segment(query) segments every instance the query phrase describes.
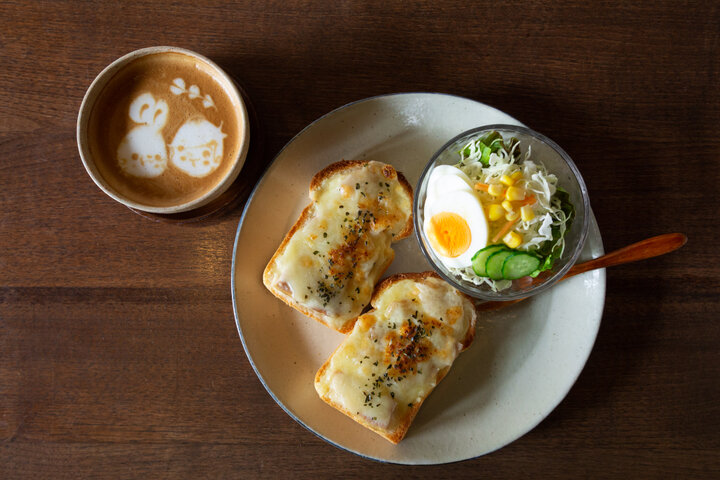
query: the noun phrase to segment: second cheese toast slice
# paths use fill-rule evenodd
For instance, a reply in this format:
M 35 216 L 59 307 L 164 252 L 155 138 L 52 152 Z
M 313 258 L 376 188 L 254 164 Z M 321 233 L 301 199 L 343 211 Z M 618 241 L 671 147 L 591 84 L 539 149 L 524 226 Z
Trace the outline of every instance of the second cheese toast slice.
M 404 436 L 423 402 L 449 370 L 459 353 L 468 347 L 474 338 L 476 315 L 474 305 L 469 298 L 449 285 L 433 272 L 394 275 L 383 281 L 378 287 L 372 299 L 374 309 L 359 317 L 352 331 L 316 374 L 315 388 L 322 400 L 393 443 L 398 443 Z
M 313 177 L 310 187 L 311 204 L 306 207 L 269 262 L 263 274 L 263 282 L 272 293 L 292 307 L 334 329 L 344 333 L 350 331 L 355 320 L 369 302 L 375 285 L 395 256 L 390 244 L 412 233 L 412 190 L 405 178 L 390 165 L 373 161 L 341 161 L 328 166 Z

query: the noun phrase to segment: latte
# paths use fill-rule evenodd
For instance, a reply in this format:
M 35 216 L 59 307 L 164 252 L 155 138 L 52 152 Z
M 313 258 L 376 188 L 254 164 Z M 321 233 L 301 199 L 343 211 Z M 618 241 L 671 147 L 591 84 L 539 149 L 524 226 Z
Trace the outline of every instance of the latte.
M 237 163 L 243 161 L 247 150 L 248 134 L 245 108 L 231 81 L 213 65 L 198 57 L 176 50 L 158 51 L 130 59 L 107 78 L 87 113 L 86 136 L 86 152 L 92 159 L 96 181 L 105 191 L 124 203 L 156 211 L 193 204 L 219 193 L 218 186 L 229 183 L 239 170 Z

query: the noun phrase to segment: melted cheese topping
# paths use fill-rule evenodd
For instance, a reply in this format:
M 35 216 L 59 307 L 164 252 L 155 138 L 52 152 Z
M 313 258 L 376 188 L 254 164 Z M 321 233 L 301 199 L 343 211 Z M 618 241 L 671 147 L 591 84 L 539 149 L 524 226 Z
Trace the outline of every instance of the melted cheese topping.
M 376 300 L 375 309 L 361 316 L 344 342 L 332 356 L 326 369 L 316 380 L 315 387 L 320 396 L 355 418 L 375 429 L 392 432 L 405 422 L 413 406 L 422 402 L 435 387 L 438 373 L 447 371 L 463 348 L 462 343 L 475 319 L 475 310 L 470 302 L 442 280 L 431 277 L 420 281 L 402 280 L 392 285 Z
M 394 238 L 406 225 L 411 214 L 412 199 L 399 182 L 395 171 L 378 162 L 369 162 L 342 171 L 327 178 L 319 188 L 311 191 L 312 204 L 308 219 L 289 241 L 281 255 L 276 260 L 274 284 L 298 303 L 316 312 L 329 326 L 339 329 L 349 321 L 357 317 L 369 302 L 375 284 L 395 256 L 390 245 Z

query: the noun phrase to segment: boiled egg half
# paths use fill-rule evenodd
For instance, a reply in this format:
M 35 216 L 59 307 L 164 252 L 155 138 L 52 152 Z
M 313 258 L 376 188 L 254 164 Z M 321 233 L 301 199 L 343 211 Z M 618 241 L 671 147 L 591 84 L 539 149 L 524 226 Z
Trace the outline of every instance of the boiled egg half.
M 481 201 L 474 191 L 470 178 L 458 168 L 450 165 L 441 165 L 433 169 L 428 180 L 427 194 L 424 206 L 424 221 L 423 226 L 425 234 L 431 247 L 442 263 L 449 268 L 463 268 L 471 266 L 474 254 L 488 244 L 488 225 Z

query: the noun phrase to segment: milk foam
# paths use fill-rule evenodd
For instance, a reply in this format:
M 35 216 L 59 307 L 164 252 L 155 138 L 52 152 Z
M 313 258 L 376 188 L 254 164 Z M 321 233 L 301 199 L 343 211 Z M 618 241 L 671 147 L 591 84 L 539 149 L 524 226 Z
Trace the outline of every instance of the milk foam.
M 167 103 L 162 100 L 157 101 L 150 93 L 144 93 L 135 98 L 129 107 L 129 117 L 136 123 L 141 124 L 132 128 L 123 139 L 118 147 L 117 156 L 120 167 L 127 174 L 139 177 L 150 178 L 160 176 L 167 167 L 167 148 L 161 132 L 167 121 L 169 111 Z
M 222 124 L 217 126 L 210 122 L 202 115 L 186 120 L 179 128 L 169 146 L 165 143 L 162 132 L 170 114 L 167 103 L 163 100 L 156 100 L 151 93 L 145 92 L 136 97 L 130 105 L 128 115 L 131 120 L 139 125 L 133 127 L 122 140 L 117 150 L 117 158 L 120 168 L 126 173 L 135 177 L 150 178 L 159 176 L 167 169 L 169 156 L 171 163 L 181 171 L 193 177 L 204 177 L 216 170 L 222 161 L 224 149 L 223 145 L 226 134 L 222 132 Z M 184 78 L 175 78 L 168 89 L 172 94 L 178 96 L 187 94 L 188 101 L 199 99 L 205 109 L 216 108 L 211 96 L 207 93 L 203 96 L 198 86 L 194 84 L 187 88 Z
M 171 159 L 172 164 L 187 174 L 196 177 L 206 176 L 218 167 L 223 157 L 223 140 L 226 135 L 222 132 L 221 128 L 216 126 L 204 119 L 193 119 L 184 123 L 179 129 L 170 145 Z

